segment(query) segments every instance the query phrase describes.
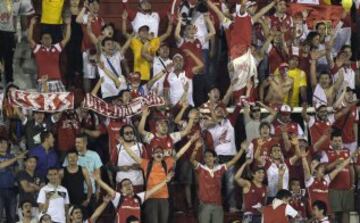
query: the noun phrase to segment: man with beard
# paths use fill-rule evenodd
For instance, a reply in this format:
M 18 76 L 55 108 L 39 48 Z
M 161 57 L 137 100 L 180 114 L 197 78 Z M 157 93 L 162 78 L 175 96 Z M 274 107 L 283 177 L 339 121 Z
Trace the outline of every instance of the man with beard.
M 82 208 L 83 207 L 75 205 L 70 207 L 68 211 L 69 221 L 71 223 L 96 223 L 97 220 L 108 205 L 108 204 L 111 200 L 111 196 L 110 195 L 106 195 L 103 197 L 103 201 L 97 208 L 94 212 L 89 219 L 85 220 L 84 219 Z
M 142 159 L 135 154 L 130 148 L 124 147 L 124 148 L 128 153 L 141 167 L 144 173 L 145 179 L 145 186 L 146 190 L 150 196 L 145 194 L 145 198 L 140 200 L 148 199 L 146 203 L 144 209 L 145 215 L 145 222 L 160 223 L 167 223 L 169 214 L 169 193 L 168 188 L 164 185 L 170 180 L 168 175 L 169 175 L 173 169 L 176 161 L 188 150 L 193 143 L 199 139 L 199 134 L 194 134 L 188 142 L 177 152 L 175 156 L 165 156 L 164 151 L 161 147 L 157 146 L 152 147 L 152 159 Z M 159 185 L 161 185 L 159 189 Z
M 304 105 L 302 113 L 303 120 L 307 122 L 311 138 L 311 143 L 315 152 L 323 151 L 328 149 L 330 144 L 330 135 L 332 126 L 336 120 L 345 115 L 349 111 L 350 107 L 345 110 L 345 109 L 334 114 L 329 115 L 327 109 L 326 105 L 322 104 L 315 105 L 316 112 L 316 116 L 309 116 L 306 111 L 308 109 Z
M 116 173 L 116 187 L 119 192 L 121 187 L 120 182 L 125 179 L 129 179 L 132 182 L 135 193 L 137 193 L 143 190 L 144 181 L 142 172 L 139 164 L 136 163 L 126 151 L 124 147 L 131 149 L 139 158 L 144 156 L 145 149 L 142 143 L 137 142 L 135 134 L 136 134 L 135 130 L 133 126 L 127 124 L 123 126 L 120 130 L 120 136 L 123 140 L 116 147 L 116 155 L 117 155 L 115 164 L 116 164 L 113 168 Z

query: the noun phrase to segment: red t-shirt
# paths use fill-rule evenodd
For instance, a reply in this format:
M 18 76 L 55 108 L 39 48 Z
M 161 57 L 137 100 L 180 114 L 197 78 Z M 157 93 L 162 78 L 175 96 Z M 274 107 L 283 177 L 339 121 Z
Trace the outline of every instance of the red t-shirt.
M 306 203 L 307 205 L 306 198 L 302 196 L 292 196 L 292 197 L 289 203 L 300 215 L 302 219 L 306 219 L 307 218 L 307 214 L 306 212 L 307 210 Z
M 269 70 L 270 74 L 274 74 L 275 70 L 283 63 L 286 63 L 288 59 L 286 55 L 279 49 L 273 45 L 271 45 L 271 48 L 268 54 L 269 62 Z
M 60 55 L 62 51 L 62 47 L 60 43 L 56 43 L 49 48 L 47 48 L 37 43 L 33 50 L 33 54 L 34 54 L 37 67 L 38 75 L 39 79 L 45 75 L 47 75 L 49 80 L 61 80 L 60 63 Z
M 133 216 L 138 217 L 136 218 L 141 219 L 141 204 L 143 203 L 145 194 L 144 192 L 137 194 L 137 197 L 133 196 L 124 196 L 119 193 L 116 193 L 115 197 L 112 202 L 114 207 L 116 211 L 116 223 L 125 223 L 128 221 L 126 221 L 128 217 Z M 118 203 L 121 201 L 121 204 Z
M 263 223 L 288 223 L 289 221 L 285 211 L 286 209 L 286 204 L 283 204 L 281 205 L 275 209 L 273 209 L 272 205 L 265 206 L 263 210 Z
M 322 121 L 314 117 L 311 117 L 311 119 L 309 122 L 309 127 L 311 139 L 312 146 L 313 145 L 324 135 L 325 131 L 326 132 L 331 128 L 334 121 L 334 118 L 324 121 Z M 320 150 L 326 150 L 328 147 L 329 149 L 330 142 L 330 138 L 327 139 L 327 140 L 320 145 Z
M 127 120 L 128 119 L 113 119 L 109 118 L 106 122 L 108 122 L 104 125 L 105 124 L 100 125 L 99 129 L 102 134 L 108 133 L 109 145 L 109 149 L 110 161 L 114 164 L 116 165 L 117 154 L 117 150 L 116 147 L 119 142 L 118 141 L 120 134 L 120 130 L 125 124 L 129 124 Z
M 226 171 L 227 169 L 225 164 L 219 165 L 213 168 L 214 169 L 209 169 L 207 166 L 200 164 L 195 168 L 196 173 L 197 173 L 199 185 L 199 189 L 198 196 L 200 201 L 206 204 L 213 204 L 217 205 L 222 206 L 222 198 L 221 194 L 222 182 L 222 177 Z
M 263 206 L 267 205 L 266 204 L 266 190 L 267 190 L 265 185 L 260 186 L 262 187 L 257 187 L 252 181 L 251 184 L 250 189 L 248 193 L 243 193 L 243 205 L 244 213 L 250 212 L 253 214 L 254 214 L 260 215 L 261 213 L 256 209 L 252 207 L 256 205 L 259 203 Z
M 324 202 L 327 206 L 328 210 L 330 209 L 328 198 L 328 193 L 329 185 L 331 181 L 330 176 L 326 175 L 321 179 L 319 181 L 319 179 L 312 177 L 307 181 L 305 183 L 307 189 L 309 205 L 310 210 L 311 210 L 312 204 L 314 201 L 319 200 Z
M 342 130 L 342 135 L 343 143 L 352 143 L 356 141 L 356 139 L 353 128 L 353 124 L 358 123 L 359 119 L 358 110 L 356 106 L 357 105 L 354 105 L 349 112 L 349 113 L 342 116 L 337 120 L 336 119 L 335 125 L 337 128 Z
M 231 60 L 235 59 L 246 53 L 250 46 L 251 46 L 252 32 L 252 26 L 253 28 L 252 20 L 251 16 L 246 13 L 244 15 L 238 16 L 240 15 L 235 16 L 234 20 L 233 21 L 228 28 L 227 34 L 227 38 L 228 46 L 229 56 Z
M 196 39 L 192 42 L 188 40 L 183 39 L 183 40 L 179 45 L 180 49 L 183 51 L 186 49 L 190 50 L 196 57 L 202 61 L 203 61 L 202 50 L 202 45 L 199 39 Z M 189 56 L 184 53 L 183 52 L 184 58 L 184 67 L 185 73 L 188 78 L 192 79 L 194 75 L 192 71 L 192 70 L 196 65 L 195 61 Z
M 93 18 L 93 21 L 91 21 L 91 27 L 92 31 L 96 37 L 100 36 L 102 27 L 105 23 L 102 17 L 101 17 L 98 16 Z M 84 34 L 82 44 L 82 50 L 85 51 L 89 49 L 95 48 L 91 41 L 87 31 L 87 25 L 82 25 L 82 29 Z
M 330 184 L 330 189 L 343 190 L 347 190 L 351 189 L 352 186 L 351 177 L 349 165 L 346 167 L 340 172 L 337 175 L 332 181 Z M 348 158 L 349 158 L 350 154 L 349 150 L 345 149 L 339 150 L 334 150 L 331 148 L 326 151 L 327 160 L 329 164 L 337 160 L 344 160 Z
M 80 133 L 80 123 L 77 117 L 78 116 L 69 116 L 64 113 L 63 114 L 60 119 L 57 123 L 57 136 L 58 150 L 64 152 L 65 152 L 69 151 L 75 147 L 75 141 L 76 135 Z

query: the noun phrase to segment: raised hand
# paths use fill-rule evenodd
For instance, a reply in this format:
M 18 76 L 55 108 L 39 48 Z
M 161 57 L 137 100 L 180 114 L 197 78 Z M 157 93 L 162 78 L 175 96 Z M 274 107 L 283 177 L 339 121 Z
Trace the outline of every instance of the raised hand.
M 128 14 L 127 10 L 123 10 L 122 17 L 123 20 L 126 20 L 128 18 Z
M 173 178 L 175 174 L 174 171 L 172 171 L 168 173 L 166 179 L 167 182 L 170 182 L 172 178 Z

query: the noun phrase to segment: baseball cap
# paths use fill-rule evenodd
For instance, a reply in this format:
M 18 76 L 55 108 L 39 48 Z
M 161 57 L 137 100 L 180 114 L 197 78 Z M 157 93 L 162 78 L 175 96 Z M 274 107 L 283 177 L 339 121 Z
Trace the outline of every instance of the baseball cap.
M 283 104 L 280 108 L 280 113 L 283 114 L 290 114 L 292 111 L 291 107 L 289 105 L 285 104 Z

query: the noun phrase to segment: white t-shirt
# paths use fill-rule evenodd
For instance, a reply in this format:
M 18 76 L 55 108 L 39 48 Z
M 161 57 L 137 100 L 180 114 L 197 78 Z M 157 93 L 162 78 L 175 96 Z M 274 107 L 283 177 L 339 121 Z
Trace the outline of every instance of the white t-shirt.
M 278 186 L 279 172 L 279 168 L 276 164 L 271 162 L 271 163 L 267 169 L 266 168 L 266 173 L 268 181 L 268 188 L 267 186 L 268 192 L 268 197 L 275 197 L 278 190 Z M 285 172 L 283 178 L 282 189 L 288 189 L 289 177 L 289 171 L 288 166 L 284 163 L 281 165 L 285 165 Z
M 116 182 L 120 182 L 124 179 L 126 178 L 130 179 L 134 186 L 135 185 L 143 185 L 144 183 L 143 175 L 141 170 L 130 170 L 126 172 L 122 171 L 118 171 L 116 175 Z M 134 164 L 136 164 L 136 162 L 126 151 L 123 147 L 123 146 L 119 144 L 117 145 L 118 155 L 118 159 L 117 166 L 130 166 Z M 141 143 L 137 143 L 129 148 L 139 157 L 141 157 L 143 153 L 144 149 L 142 144 Z
M 351 89 L 355 89 L 355 73 L 353 69 L 351 68 L 342 68 L 340 69 L 344 71 L 344 80 L 342 84 L 342 88 L 339 89 L 341 89 L 345 87 L 350 87 Z M 337 80 L 339 75 L 339 70 L 334 76 L 334 81 L 336 81 Z M 341 93 L 339 90 L 338 94 Z
M 122 196 L 119 192 L 116 192 L 114 199 L 113 198 L 112 203 L 114 207 L 118 207 L 120 200 Z M 136 194 L 140 199 L 141 201 L 141 205 L 144 202 L 145 198 L 145 192 L 141 192 Z
M 233 156 L 236 154 L 235 135 L 234 128 L 232 124 L 229 119 L 225 119 L 213 127 L 208 129 L 208 131 L 211 135 L 213 140 L 213 145 L 217 155 L 229 156 Z
M 196 27 L 197 29 L 196 38 L 200 40 L 202 47 L 202 49 L 209 49 L 209 40 L 206 41 L 208 34 L 209 33 L 207 27 L 204 17 L 202 13 L 196 12 L 194 16 L 193 17 L 193 23 Z
M 110 71 L 115 75 L 116 75 L 121 83 L 119 88 L 116 88 L 116 86 L 114 82 L 107 76 L 103 70 L 98 67 L 98 69 L 100 77 L 104 77 L 104 81 L 101 85 L 101 88 L 102 98 L 105 98 L 114 96 L 118 95 L 120 91 L 127 88 L 126 83 L 125 77 L 122 75 L 121 64 L 121 60 L 125 59 L 124 58 L 120 53 L 121 52 L 117 52 L 110 56 L 106 56 L 103 54 L 101 54 L 100 59 L 103 63 L 105 68 Z
M 158 34 L 160 19 L 159 15 L 157 12 L 153 12 L 149 14 L 145 14 L 141 12 L 137 12 L 135 17 L 133 21 L 131 23 L 134 31 L 137 32 L 138 32 L 139 28 L 145 25 L 147 25 L 149 28 L 149 33 L 153 33 L 155 38 L 156 36 L 157 38 Z
M 188 101 L 189 105 L 194 106 L 193 98 L 192 93 L 193 95 L 193 85 L 192 80 L 187 77 L 185 73 L 185 71 L 184 71 L 177 75 L 173 72 L 169 74 L 167 80 L 169 84 L 169 94 L 171 105 L 176 105 L 180 100 L 185 91 L 185 86 L 187 82 L 189 86 L 188 89 Z
M 70 204 L 68 192 L 66 188 L 60 185 L 56 187 L 54 185 L 48 184 L 43 187 L 40 190 L 39 195 L 38 193 L 37 203 L 41 204 L 45 204 L 46 202 L 46 195 L 47 193 L 51 193 L 53 194 L 50 198 L 48 207 L 47 212 L 51 217 L 52 221 L 55 222 L 65 223 L 66 221 L 65 205 L 66 205 Z
M 164 64 L 165 66 L 172 63 L 173 61 L 170 59 L 165 59 L 165 60 L 159 57 L 155 57 L 153 61 L 153 74 L 154 76 L 159 73 L 165 69 Z M 165 79 L 166 76 L 164 74 L 164 76 L 154 83 L 150 90 L 154 92 L 159 96 L 162 96 L 163 94 L 163 86 Z

